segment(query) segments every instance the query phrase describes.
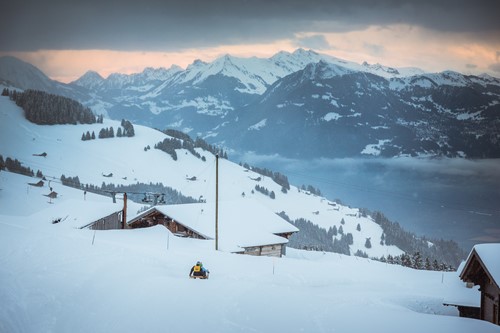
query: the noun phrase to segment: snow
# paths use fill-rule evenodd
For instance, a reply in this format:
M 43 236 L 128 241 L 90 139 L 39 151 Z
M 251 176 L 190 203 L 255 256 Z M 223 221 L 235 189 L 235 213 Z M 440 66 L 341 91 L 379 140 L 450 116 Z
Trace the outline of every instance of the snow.
M 174 237 L 166 228 L 159 226 L 144 229 L 97 231 L 77 229 L 65 224 L 68 220 L 55 224 L 50 223 L 50 214 L 41 211 L 35 216 L 0 215 L 0 303 L 0 332 L 137 332 L 198 332 L 200 323 L 206 332 L 358 332 L 376 329 L 387 333 L 406 332 L 500 332 L 499 327 L 483 321 L 457 317 L 457 309 L 442 305 L 451 284 L 456 283 L 456 273 L 422 271 L 336 254 L 288 249 L 286 257 L 278 258 L 243 256 L 214 250 L 214 242 Z M 211 271 L 210 279 L 202 281 L 188 279 L 189 268 L 199 259 Z M 2 172 L 2 182 L 25 184 L 29 178 Z M 3 200 L 15 188 L 2 186 L 0 205 L 5 209 Z M 64 187 L 61 197 L 71 197 L 80 191 Z M 10 214 L 23 206 L 22 202 L 9 209 Z M 36 194 L 24 192 L 31 198 Z M 81 209 L 77 214 L 86 217 Z
M 195 198 L 204 197 L 208 205 L 214 202 L 214 156 L 199 149 L 208 162 L 203 162 L 186 151 L 178 150 L 178 161 L 173 161 L 169 155 L 154 149 L 143 151 L 146 145 L 152 146 L 167 136 L 158 131 L 135 125 L 136 137 L 80 141 L 82 132 L 120 124 L 106 119 L 104 124 L 40 126 L 27 122 L 22 116 L 22 111 L 5 97 L 0 97 L 0 153 L 5 157 L 17 158 L 26 166 L 43 171 L 50 181 L 40 188 L 27 185 L 39 180 L 3 171 L 0 174 L 0 332 L 161 332 L 199 332 L 200 324 L 205 332 L 362 332 L 375 330 L 388 333 L 405 332 L 500 332 L 500 327 L 481 321 L 458 317 L 457 309 L 442 305 L 451 285 L 457 282 L 456 273 L 420 271 L 361 258 L 330 253 L 301 251 L 289 248 L 284 258 L 255 257 L 214 250 L 214 240 L 197 240 L 176 237 L 162 226 L 141 229 L 97 231 L 78 228 L 123 206 L 121 196 L 114 205 L 111 199 L 64 186 L 58 181 L 60 175 L 79 176 L 80 182 L 99 185 L 104 181 L 125 184 L 138 182 L 161 182 Z M 271 214 L 283 211 L 292 219 L 305 218 L 322 227 L 338 226 L 344 218 L 343 230 L 355 236 L 351 252 L 361 249 L 373 256 L 401 253 L 398 248 L 380 245 L 378 240 L 383 230 L 368 216 L 362 216 L 358 209 L 332 203 L 326 199 L 300 190 L 293 185 L 286 195 L 269 177 L 262 177 L 227 160 L 220 160 L 219 194 L 222 203 L 237 200 L 258 202 L 251 211 L 241 211 L 239 216 Z M 211 271 L 210 279 L 202 281 L 188 279 L 189 268 L 199 259 Z M 251 193 L 256 184 L 276 192 L 274 200 L 260 193 Z M 224 210 L 234 215 L 242 206 L 223 204 Z M 129 201 L 128 211 L 131 216 L 143 206 Z M 44 194 L 49 193 L 49 186 L 60 195 L 51 202 Z M 360 244 L 371 236 L 373 248 L 367 249 Z M 197 181 L 188 181 L 185 175 L 196 176 Z M 47 151 L 47 157 L 32 156 Z M 112 179 L 101 176 L 113 172 Z M 51 222 L 57 218 L 63 218 L 56 225 Z M 207 207 L 203 214 L 212 215 Z M 362 231 L 355 230 L 358 223 Z
M 243 251 L 245 247 L 280 244 L 286 244 L 289 240 L 275 235 L 281 233 L 296 232 L 299 230 L 284 220 L 266 207 L 256 201 L 251 199 L 242 198 L 237 200 L 225 201 L 219 202 L 219 214 L 218 218 L 219 234 L 219 247 L 222 251 L 233 252 Z M 194 231 L 202 235 L 211 239 L 215 239 L 215 228 L 214 224 L 215 216 L 215 205 L 212 203 L 208 204 L 204 203 L 196 203 L 194 204 L 185 204 L 162 206 L 156 206 L 155 209 L 170 217 Z
M 259 130 L 266 126 L 267 122 L 267 118 L 266 118 L 264 119 L 263 119 L 257 123 L 249 127 L 248 130 Z
M 328 121 L 337 120 L 341 118 L 342 116 L 340 114 L 333 112 L 328 112 L 323 118 L 324 120 L 328 122 Z
M 450 280 L 448 283 L 448 291 L 445 297 L 444 302 L 445 304 L 466 306 L 471 307 L 480 307 L 480 295 L 479 286 L 475 286 L 471 288 L 468 288 L 465 283 L 461 280 L 459 276 L 464 267 L 466 262 L 464 260 L 460 265 L 455 273 L 455 278 Z
M 492 277 L 495 281 L 497 285 L 500 285 L 500 244 L 496 243 L 491 244 L 479 244 L 474 246 L 473 250 L 475 250 L 488 270 Z
M 387 143 L 388 143 L 392 140 L 388 140 L 387 139 L 383 140 L 378 140 L 378 143 L 376 144 L 370 144 L 365 147 L 361 152 L 361 154 L 371 155 L 376 156 L 380 155 L 382 147 Z

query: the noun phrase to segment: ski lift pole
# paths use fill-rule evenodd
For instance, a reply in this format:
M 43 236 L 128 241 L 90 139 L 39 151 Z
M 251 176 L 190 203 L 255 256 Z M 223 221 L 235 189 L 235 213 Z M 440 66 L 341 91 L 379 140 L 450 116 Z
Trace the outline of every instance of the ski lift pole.
M 216 159 L 216 182 L 215 186 L 216 190 L 215 197 L 215 250 L 218 251 L 218 158 L 219 158 L 218 154 L 215 155 Z

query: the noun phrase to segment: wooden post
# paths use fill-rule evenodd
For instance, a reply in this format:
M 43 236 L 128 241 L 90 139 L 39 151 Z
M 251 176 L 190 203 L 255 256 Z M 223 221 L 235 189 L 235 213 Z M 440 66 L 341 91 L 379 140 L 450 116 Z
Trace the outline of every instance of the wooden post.
M 127 193 L 124 193 L 123 199 L 124 203 L 123 209 L 122 220 L 122 224 L 121 229 L 125 229 L 126 224 L 127 212 Z
M 216 182 L 215 205 L 215 249 L 217 252 L 218 248 L 218 159 L 219 157 L 217 153 L 216 156 Z

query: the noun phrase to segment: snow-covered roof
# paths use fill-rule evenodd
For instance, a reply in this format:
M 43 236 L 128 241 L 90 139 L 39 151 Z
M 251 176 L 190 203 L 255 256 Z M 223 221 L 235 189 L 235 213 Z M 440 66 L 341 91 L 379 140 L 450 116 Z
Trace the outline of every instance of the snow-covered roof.
M 459 266 L 456 272 L 456 276 L 447 282 L 447 286 L 443 301 L 443 304 L 448 305 L 458 306 L 475 307 L 480 308 L 480 295 L 479 286 L 475 286 L 469 289 L 464 282 L 460 280 L 458 275 L 462 272 L 466 262 L 464 260 Z
M 298 232 L 298 229 L 256 201 L 249 199 L 242 200 L 224 201 L 219 202 L 218 217 L 219 248 L 224 251 L 237 252 L 246 247 L 288 243 L 288 239 L 275 235 L 282 233 Z M 160 212 L 201 235 L 211 239 L 215 239 L 215 203 L 196 203 L 194 204 L 187 204 L 156 206 L 147 211 L 128 219 L 127 223 L 145 215 L 153 209 Z
M 124 205 L 111 203 L 79 200 L 70 199 L 53 204 L 46 208 L 32 215 L 31 216 L 33 220 L 47 222 L 52 222 L 59 219 L 61 225 L 69 226 L 75 228 L 82 228 L 93 222 L 117 212 L 121 211 Z
M 470 253 L 465 266 L 461 271 L 460 276 L 463 277 L 466 270 L 471 259 L 474 255 L 474 253 L 477 255 L 495 284 L 500 287 L 500 243 L 491 243 L 487 244 L 481 244 L 475 245 Z

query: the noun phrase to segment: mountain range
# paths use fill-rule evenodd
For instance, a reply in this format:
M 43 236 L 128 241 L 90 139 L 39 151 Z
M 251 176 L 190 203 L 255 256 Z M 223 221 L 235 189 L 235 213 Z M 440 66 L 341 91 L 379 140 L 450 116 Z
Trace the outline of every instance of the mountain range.
M 23 89 L 38 89 L 76 99 L 96 112 L 118 120 L 125 118 L 137 123 L 160 129 L 171 128 L 182 131 L 235 151 L 251 151 L 297 158 L 326 158 L 372 156 L 437 156 L 479 158 L 500 158 L 500 79 L 486 75 L 474 76 L 454 72 L 428 73 L 416 68 L 396 68 L 367 63 L 359 64 L 299 48 L 294 53 L 280 52 L 269 58 L 241 58 L 225 55 L 211 62 L 195 61 L 185 69 L 175 66 L 168 68 L 147 68 L 141 73 L 128 75 L 116 73 L 104 78 L 91 70 L 70 84 L 64 84 L 50 79 L 33 66 L 11 57 L 0 58 L 0 80 L 6 85 Z

